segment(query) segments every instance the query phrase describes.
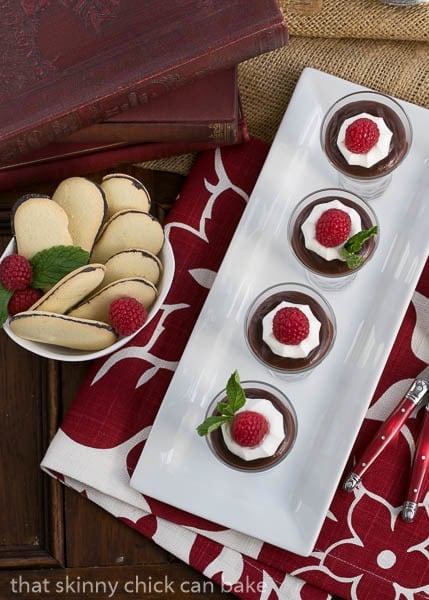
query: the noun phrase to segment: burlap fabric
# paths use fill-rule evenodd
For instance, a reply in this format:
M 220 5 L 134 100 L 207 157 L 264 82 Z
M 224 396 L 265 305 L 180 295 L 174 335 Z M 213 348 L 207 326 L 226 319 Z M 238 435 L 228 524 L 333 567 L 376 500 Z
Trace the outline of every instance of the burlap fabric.
M 420 42 L 397 42 L 378 40 L 294 37 L 287 47 L 242 64 L 239 69 L 241 94 L 245 113 L 248 119 L 250 133 L 271 142 L 298 79 L 304 67 L 309 66 L 415 103 L 429 107 L 429 59 L 428 44 Z
M 287 21 L 291 37 L 286 47 L 241 63 L 239 67 L 239 80 L 241 96 L 250 134 L 269 142 L 273 139 L 297 81 L 304 67 L 309 66 L 429 108 L 429 4 L 406 8 L 389 7 L 373 0 L 279 0 Z M 186 174 L 195 159 L 195 155 L 182 156 L 144 163 L 145 167 L 173 171 Z
M 319 0 L 304 2 L 304 0 L 280 0 L 280 5 L 287 19 L 290 35 L 295 36 L 324 37 L 341 37 L 398 40 L 429 41 L 429 5 L 423 4 L 405 8 L 385 5 L 376 0 Z

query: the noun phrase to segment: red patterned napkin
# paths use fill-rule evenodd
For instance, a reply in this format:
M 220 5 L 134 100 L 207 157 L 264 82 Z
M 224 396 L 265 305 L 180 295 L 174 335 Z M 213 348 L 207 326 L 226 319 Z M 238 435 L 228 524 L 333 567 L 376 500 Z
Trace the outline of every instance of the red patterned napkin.
M 95 363 L 45 456 L 42 467 L 181 559 L 241 598 L 256 600 L 319 600 L 333 595 L 360 600 L 427 599 L 429 591 L 428 545 L 429 529 L 427 502 L 420 507 L 414 524 L 406 524 L 399 517 L 422 414 L 410 418 L 395 441 L 385 450 L 365 477 L 364 484 L 351 494 L 339 490 L 335 496 L 312 554 L 304 558 L 191 515 L 140 494 L 129 487 L 129 480 L 171 378 L 263 164 L 268 149 L 265 143 L 253 140 L 245 145 L 208 151 L 200 156 L 169 216 L 166 231 L 175 253 L 176 271 L 172 287 L 156 318 L 126 347 Z M 408 310 L 350 459 L 363 448 L 377 428 L 401 398 L 413 379 L 429 361 L 429 269 L 427 265 Z

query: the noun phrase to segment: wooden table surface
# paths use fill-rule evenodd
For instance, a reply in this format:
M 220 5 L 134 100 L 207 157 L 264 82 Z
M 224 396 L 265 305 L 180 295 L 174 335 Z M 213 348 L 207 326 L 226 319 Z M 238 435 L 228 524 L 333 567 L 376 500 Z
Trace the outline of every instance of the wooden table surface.
M 233 598 L 210 581 L 85 498 L 42 473 L 39 464 L 68 407 L 73 400 L 88 367 L 85 363 L 59 363 L 36 357 L 16 345 L 0 330 L 0 439 L 1 459 L 0 484 L 0 598 L 42 598 L 112 598 L 119 600 L 136 598 L 219 599 Z M 184 180 L 180 175 L 149 172 L 127 167 L 121 169 L 142 179 L 155 200 L 155 214 L 162 219 L 174 200 Z M 10 237 L 10 208 L 23 191 L 0 194 L 0 246 L 2 251 Z M 55 185 L 43 185 L 25 191 L 52 193 Z M 94 174 L 93 179 L 97 181 L 101 174 Z

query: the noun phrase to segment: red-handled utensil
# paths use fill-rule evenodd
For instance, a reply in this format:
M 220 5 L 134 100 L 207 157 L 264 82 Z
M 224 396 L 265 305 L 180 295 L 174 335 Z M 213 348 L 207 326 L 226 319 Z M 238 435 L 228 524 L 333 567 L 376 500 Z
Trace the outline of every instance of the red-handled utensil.
M 408 522 L 412 522 L 415 516 L 417 510 L 419 497 L 422 488 L 425 475 L 428 468 L 429 460 L 429 401 L 427 401 L 425 408 L 425 414 L 423 424 L 416 447 L 411 475 L 409 484 L 407 497 L 402 509 L 401 515 L 404 520 Z
M 425 395 L 429 390 L 429 367 L 426 367 L 413 382 L 407 392 L 398 405 L 381 426 L 361 457 L 357 461 L 353 471 L 348 475 L 343 484 L 343 489 L 350 492 L 359 484 L 363 475 L 392 439 L 401 428 L 406 420 L 417 405 L 421 404 Z

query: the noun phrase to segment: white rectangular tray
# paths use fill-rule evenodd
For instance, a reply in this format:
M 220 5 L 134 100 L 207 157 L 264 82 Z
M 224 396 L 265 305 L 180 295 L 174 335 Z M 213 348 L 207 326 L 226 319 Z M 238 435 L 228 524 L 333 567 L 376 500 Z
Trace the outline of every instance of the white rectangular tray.
M 150 435 L 130 483 L 142 492 L 192 513 L 302 555 L 308 555 L 312 550 L 356 437 L 428 254 L 429 208 L 428 144 L 429 110 L 403 102 L 415 131 L 412 147 L 404 162 L 394 174 L 392 184 L 386 193 L 372 203 L 380 224 L 379 246 L 374 257 L 349 286 L 337 292 L 322 292 L 334 308 L 338 331 L 334 347 L 327 359 L 306 378 L 291 382 L 280 379 L 258 364 L 248 351 L 243 335 L 245 314 L 252 299 L 267 286 L 284 281 L 307 283 L 304 272 L 292 255 L 287 242 L 286 227 L 293 208 L 304 195 L 321 188 L 337 186 L 336 175 L 323 155 L 318 138 L 323 115 L 335 100 L 346 94 L 364 88 L 312 69 L 305 69 L 298 83 L 252 195 L 164 399 Z M 299 434 L 290 455 L 276 467 L 263 473 L 241 473 L 223 466 L 211 453 L 204 439 L 196 435 L 195 428 L 203 420 L 207 406 L 235 368 L 243 379 L 263 380 L 282 389 L 291 400 L 297 412 Z

